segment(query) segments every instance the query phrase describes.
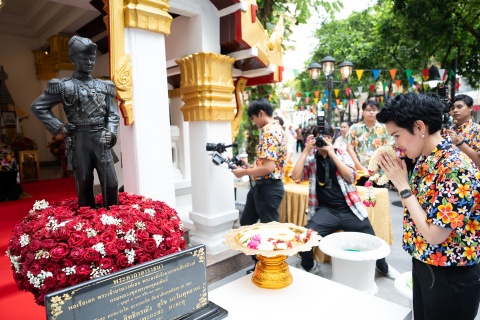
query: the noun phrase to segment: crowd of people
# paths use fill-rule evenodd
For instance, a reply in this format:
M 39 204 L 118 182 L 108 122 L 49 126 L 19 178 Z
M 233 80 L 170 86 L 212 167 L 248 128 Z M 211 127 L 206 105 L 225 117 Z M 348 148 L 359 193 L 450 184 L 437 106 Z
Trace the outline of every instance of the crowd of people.
M 296 182 L 309 181 L 308 214 L 307 228 L 315 229 L 322 237 L 339 230 L 375 234 L 354 184 L 358 173 L 364 176 L 356 182 L 361 185 L 369 179 L 368 167 L 374 151 L 383 146 L 391 146 L 397 150 L 397 157 L 389 153 L 380 153 L 378 170 L 388 178 L 390 184 L 398 191 L 404 209 L 402 247 L 412 258 L 413 306 L 415 319 L 474 319 L 478 312 L 480 301 L 480 173 L 478 169 L 480 162 L 480 129 L 473 119 L 473 99 L 465 95 L 458 95 L 451 100 L 450 115 L 454 119 L 452 127 L 445 119 L 445 102 L 436 94 L 405 93 L 388 100 L 381 109 L 376 100 L 367 100 L 362 105 L 363 121 L 353 124 L 346 122 L 341 123 L 339 136 L 334 140 L 335 132 L 328 123 L 322 128 L 284 128 L 283 118 L 273 119 L 273 108 L 266 99 L 250 103 L 248 114 L 260 130 L 260 137 L 254 166 L 246 163 L 233 171 L 236 177 L 250 176 L 251 186 L 240 222 L 241 226 L 262 222 L 278 221 L 278 209 L 283 197 L 282 180 L 287 152 L 292 152 L 292 138 L 296 139 L 295 152 L 301 152 L 290 176 Z M 301 268 L 316 275 L 321 272 L 311 250 L 301 253 Z M 377 263 L 377 270 L 393 280 L 399 273 L 382 258 Z

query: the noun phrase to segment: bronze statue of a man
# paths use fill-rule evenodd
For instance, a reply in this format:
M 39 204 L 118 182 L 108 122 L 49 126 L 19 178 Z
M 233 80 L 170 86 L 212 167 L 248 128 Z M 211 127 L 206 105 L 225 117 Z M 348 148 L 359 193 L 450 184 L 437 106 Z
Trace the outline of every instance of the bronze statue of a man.
M 115 94 L 115 86 L 113 82 L 109 81 L 94 79 L 90 76 L 95 64 L 97 45 L 89 39 L 76 36 L 72 36 L 68 43 L 69 56 L 75 67 L 72 77 L 60 79 L 56 78 L 49 81 L 43 94 L 32 103 L 31 110 L 35 115 L 46 127 L 51 134 L 56 135 L 62 132 L 66 133 L 66 153 L 69 169 L 74 171 L 79 206 L 95 207 L 93 187 L 94 179 L 93 169 L 97 171 L 102 189 L 105 208 L 118 203 L 118 182 L 114 166 L 112 148 L 117 140 L 117 131 L 119 120 L 119 113 L 114 100 Z M 65 125 L 52 113 L 51 109 L 61 102 L 68 121 Z

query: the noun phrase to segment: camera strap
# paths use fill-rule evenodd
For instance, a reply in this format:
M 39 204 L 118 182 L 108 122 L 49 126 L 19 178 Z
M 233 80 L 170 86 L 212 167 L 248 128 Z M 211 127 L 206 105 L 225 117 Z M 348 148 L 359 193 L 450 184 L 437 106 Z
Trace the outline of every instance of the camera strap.
M 329 159 L 329 157 L 323 158 L 322 156 L 318 155 L 317 161 L 317 168 L 318 166 L 319 163 L 324 169 L 324 173 L 325 177 L 324 182 L 321 182 L 319 178 L 318 174 L 316 173 L 317 182 L 319 186 L 327 188 L 331 188 L 332 186 L 332 181 L 329 176 L 330 172 Z M 324 160 L 324 164 L 323 165 L 322 160 L 321 158 L 325 159 Z M 317 170 L 318 173 L 318 167 Z

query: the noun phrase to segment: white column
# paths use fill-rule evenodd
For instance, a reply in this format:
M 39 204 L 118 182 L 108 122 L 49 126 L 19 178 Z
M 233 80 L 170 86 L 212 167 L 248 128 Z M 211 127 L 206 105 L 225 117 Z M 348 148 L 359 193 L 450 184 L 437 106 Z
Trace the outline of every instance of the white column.
M 134 123 L 129 126 L 121 125 L 123 173 L 125 191 L 145 196 L 153 199 L 163 201 L 175 209 L 175 193 L 171 166 L 172 162 L 171 149 L 170 122 L 168 102 L 168 89 L 166 69 L 165 42 L 165 35 L 140 29 L 126 28 L 125 33 L 125 51 L 130 55 L 132 67 L 133 91 L 133 105 Z
M 234 177 L 230 170 L 226 168 L 226 164 L 218 166 L 212 163 L 212 158 L 206 150 L 206 142 L 231 144 L 231 141 L 224 140 L 231 137 L 230 121 L 194 121 L 189 123 L 190 131 L 190 138 L 192 186 L 192 210 L 189 215 L 195 226 L 195 230 L 191 240 L 192 245 L 205 244 L 209 254 L 215 254 L 227 250 L 227 246 L 223 244 L 224 236 L 232 227 L 238 216 L 238 212 L 235 208 L 234 191 Z M 224 156 L 231 155 L 231 150 L 227 151 Z

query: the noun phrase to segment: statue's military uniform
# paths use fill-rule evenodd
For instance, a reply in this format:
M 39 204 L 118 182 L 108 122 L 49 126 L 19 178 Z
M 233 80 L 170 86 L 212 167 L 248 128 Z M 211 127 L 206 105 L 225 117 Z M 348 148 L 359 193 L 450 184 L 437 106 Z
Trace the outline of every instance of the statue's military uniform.
M 50 80 L 43 94 L 32 103 L 31 110 L 46 127 L 52 135 L 58 135 L 64 129 L 67 133 L 66 142 L 66 153 L 69 169 L 74 171 L 79 206 L 95 207 L 93 188 L 94 177 L 92 170 L 96 169 L 101 183 L 104 200 L 104 205 L 107 209 L 110 205 L 118 204 L 118 182 L 113 163 L 112 146 L 116 143 L 119 118 L 118 111 L 114 101 L 115 89 L 114 82 L 94 79 L 90 76 L 76 71 L 71 78 L 67 78 Z M 64 124 L 50 111 L 53 107 L 61 103 L 68 120 L 68 124 Z M 106 129 L 111 133 L 111 140 L 109 144 L 104 143 Z

